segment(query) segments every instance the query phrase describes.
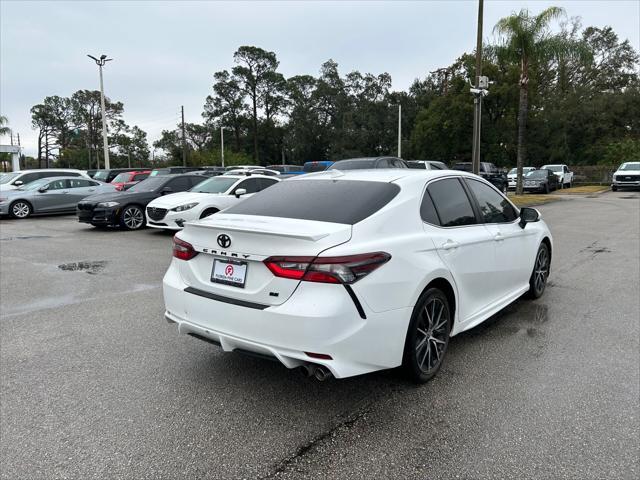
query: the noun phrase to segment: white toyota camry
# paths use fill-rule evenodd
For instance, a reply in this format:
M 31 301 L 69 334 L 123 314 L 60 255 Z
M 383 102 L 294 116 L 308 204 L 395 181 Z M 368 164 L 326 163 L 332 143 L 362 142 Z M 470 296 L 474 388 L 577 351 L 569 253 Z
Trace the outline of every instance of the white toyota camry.
M 330 171 L 286 180 L 214 216 L 189 224 L 174 237 L 173 258 L 163 282 L 167 321 L 177 323 L 179 331 L 218 345 L 224 350 L 274 357 L 288 368 L 298 367 L 322 380 L 330 375 L 340 378 L 401 366 L 416 382 L 428 381 L 441 367 L 451 336 L 476 326 L 527 292 L 535 299 L 543 294 L 549 273 L 553 238 L 537 210 L 530 208 L 517 209 L 505 196 L 483 179 L 466 172 L 382 169 L 378 170 Z
M 162 196 L 149 203 L 146 209 L 147 223 L 149 227 L 171 230 L 181 230 L 185 222 L 204 218 L 236 204 L 258 192 L 278 182 L 277 178 L 261 175 L 225 175 L 208 178 L 196 185 L 189 191 Z

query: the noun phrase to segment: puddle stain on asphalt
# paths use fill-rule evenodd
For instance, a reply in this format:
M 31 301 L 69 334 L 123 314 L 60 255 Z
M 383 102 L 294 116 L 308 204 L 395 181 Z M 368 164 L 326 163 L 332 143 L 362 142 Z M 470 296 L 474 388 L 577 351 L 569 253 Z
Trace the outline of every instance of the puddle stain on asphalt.
M 36 239 L 51 238 L 51 236 L 47 235 L 30 235 L 26 236 L 17 236 L 0 238 L 0 241 L 8 241 L 21 240 Z
M 601 253 L 611 253 L 611 250 L 609 248 L 602 246 L 598 246 L 598 242 L 594 241 L 593 243 L 586 247 L 580 250 L 580 253 L 587 252 L 592 254 L 592 256 L 595 256 Z
M 100 272 L 105 268 L 108 263 L 108 261 L 99 260 L 101 261 L 84 261 L 67 263 L 59 265 L 58 264 L 58 268 L 64 271 L 83 271 L 89 274 L 94 275 Z

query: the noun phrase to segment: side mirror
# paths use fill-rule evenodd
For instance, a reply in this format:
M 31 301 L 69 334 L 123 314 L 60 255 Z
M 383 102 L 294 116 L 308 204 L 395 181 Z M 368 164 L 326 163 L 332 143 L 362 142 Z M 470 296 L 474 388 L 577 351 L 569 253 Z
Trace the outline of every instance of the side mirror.
M 166 186 L 161 190 L 161 194 L 164 195 L 168 194 L 173 193 L 173 189 L 170 187 Z
M 540 220 L 540 213 L 536 209 L 528 207 L 522 207 L 520 211 L 520 221 L 519 223 L 520 227 L 524 229 L 527 223 L 536 222 Z
M 20 180 L 16 180 L 13 184 L 13 185 L 18 187 L 19 186 L 23 185 L 24 183 L 24 182 Z
M 40 193 L 45 193 L 49 188 L 49 184 L 48 184 L 39 188 L 38 191 Z
M 240 188 L 236 190 L 235 193 L 236 198 L 240 198 L 240 196 L 244 195 L 247 193 L 246 189 L 242 188 Z

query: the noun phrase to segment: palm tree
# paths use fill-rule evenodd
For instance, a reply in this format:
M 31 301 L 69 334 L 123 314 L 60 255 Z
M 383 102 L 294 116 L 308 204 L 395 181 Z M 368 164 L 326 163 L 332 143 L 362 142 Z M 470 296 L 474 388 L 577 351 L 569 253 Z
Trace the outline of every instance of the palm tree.
M 8 126 L 8 120 L 6 116 L 0 115 L 0 136 L 2 136 L 10 134 L 11 130 Z
M 528 112 L 529 67 L 536 62 L 565 54 L 574 47 L 567 40 L 559 34 L 551 34 L 549 25 L 553 20 L 565 15 L 564 9 L 557 7 L 549 7 L 538 14 L 532 16 L 527 9 L 522 9 L 519 13 L 500 19 L 494 28 L 494 32 L 502 37 L 502 43 L 496 49 L 496 53 L 503 58 L 510 59 L 519 63 L 520 67 L 520 74 L 519 85 L 520 89 L 518 119 L 517 156 L 517 183 L 516 194 L 522 194 L 522 175 L 526 154 L 526 128 Z

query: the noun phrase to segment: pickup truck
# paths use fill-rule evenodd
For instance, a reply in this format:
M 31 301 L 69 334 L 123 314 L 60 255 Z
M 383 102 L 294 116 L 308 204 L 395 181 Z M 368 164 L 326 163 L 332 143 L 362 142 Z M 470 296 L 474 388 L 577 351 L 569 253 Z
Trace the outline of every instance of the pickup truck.
M 566 164 L 549 164 L 541 167 L 541 169 L 546 169 L 550 170 L 557 176 L 559 180 L 559 184 L 561 188 L 570 188 L 573 182 L 574 174 L 569 168 Z

